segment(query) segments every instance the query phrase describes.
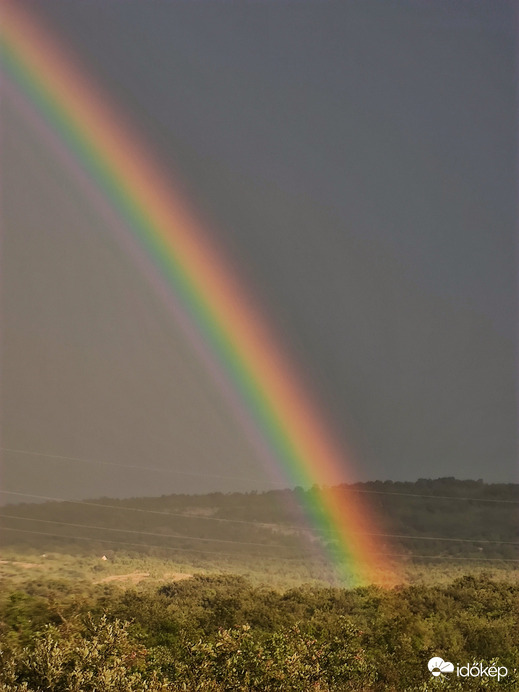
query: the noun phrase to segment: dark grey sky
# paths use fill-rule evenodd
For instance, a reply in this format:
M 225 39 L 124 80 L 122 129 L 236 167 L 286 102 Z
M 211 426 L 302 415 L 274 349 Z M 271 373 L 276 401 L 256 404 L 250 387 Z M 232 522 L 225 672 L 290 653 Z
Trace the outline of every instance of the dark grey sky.
M 503 1 L 216 2 L 56 1 L 29 3 L 70 46 L 183 183 L 197 209 L 255 289 L 268 314 L 312 383 L 334 426 L 357 451 L 360 479 L 410 479 L 448 475 L 499 480 L 517 480 L 516 334 L 517 330 L 516 22 L 514 3 Z M 6 178 L 4 265 L 4 446 L 126 463 L 196 469 L 196 473 L 258 478 L 264 475 L 218 392 L 212 389 L 171 320 L 102 226 L 102 222 L 73 188 L 63 191 L 67 177 L 13 107 L 4 102 L 4 127 L 10 164 Z M 61 462 L 35 461 L 5 455 L 6 484 L 33 487 L 34 468 L 48 493 L 57 482 L 61 493 L 88 495 L 255 487 L 247 481 L 177 476 L 172 483 L 112 470 L 75 476 Z

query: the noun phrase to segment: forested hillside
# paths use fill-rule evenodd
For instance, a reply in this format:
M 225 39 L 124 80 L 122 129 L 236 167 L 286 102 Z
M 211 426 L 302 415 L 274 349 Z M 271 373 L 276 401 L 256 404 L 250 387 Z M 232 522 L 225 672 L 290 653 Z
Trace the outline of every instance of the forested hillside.
M 171 495 L 153 498 L 101 499 L 67 502 L 51 501 L 4 506 L 0 512 L 2 546 L 42 550 L 59 550 L 73 552 L 88 550 L 100 552 L 123 550 L 156 555 L 182 555 L 250 558 L 308 560 L 319 556 L 319 545 L 334 553 L 335 536 L 332 531 L 315 530 L 306 522 L 302 506 L 319 506 L 312 498 L 319 488 L 267 491 L 266 492 L 196 495 Z M 347 488 L 363 495 L 377 513 L 380 534 L 389 558 L 394 555 L 397 560 L 408 557 L 418 560 L 464 559 L 468 560 L 513 562 L 519 558 L 519 484 L 487 484 L 483 482 L 442 478 L 412 482 L 373 482 L 356 484 Z M 346 486 L 336 486 L 335 492 L 340 495 Z

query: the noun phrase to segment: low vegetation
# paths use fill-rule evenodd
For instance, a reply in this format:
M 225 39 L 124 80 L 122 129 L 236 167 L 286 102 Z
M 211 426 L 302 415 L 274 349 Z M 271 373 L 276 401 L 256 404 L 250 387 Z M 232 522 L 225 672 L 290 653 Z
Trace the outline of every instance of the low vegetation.
M 27 583 L 23 591 L 3 588 L 0 601 L 1 629 L 0 689 L 4 692 L 41 691 L 67 692 L 216 691 L 231 690 L 267 692 L 283 690 L 360 691 L 412 691 L 443 689 L 442 678 L 433 679 L 426 666 L 433 655 L 462 664 L 482 661 L 487 666 L 494 658 L 510 672 L 499 683 L 491 678 L 485 689 L 518 689 L 519 647 L 518 584 L 483 576 L 458 578 L 442 586 L 410 586 L 387 590 L 372 586 L 353 590 L 328 587 L 302 586 L 282 591 L 250 584 L 244 577 L 228 575 L 196 575 L 191 578 L 144 589 L 122 589 L 116 585 L 90 586 L 61 581 Z M 482 690 L 481 679 L 464 680 L 451 677 L 448 689 Z

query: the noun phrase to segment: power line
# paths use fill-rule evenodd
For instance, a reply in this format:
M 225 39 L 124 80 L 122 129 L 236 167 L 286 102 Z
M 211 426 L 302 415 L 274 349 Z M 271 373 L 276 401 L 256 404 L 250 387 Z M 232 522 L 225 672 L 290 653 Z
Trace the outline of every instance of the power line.
M 266 547 L 277 547 L 282 548 L 287 546 L 282 545 L 272 546 L 266 546 L 262 543 L 247 542 L 225 539 L 219 539 L 180 535 L 165 534 L 102 526 L 87 525 L 20 515 L 7 515 L 0 512 L 0 518 L 17 519 L 88 529 L 123 532 L 133 534 L 169 538 L 180 540 L 196 540 Z M 485 544 L 494 545 L 510 545 L 519 547 L 519 542 L 487 539 L 477 539 L 453 537 L 446 537 L 415 535 L 362 532 L 356 535 L 362 535 L 398 539 L 404 539 L 438 541 Z M 173 516 L 191 519 L 191 517 L 180 514 L 167 514 L 159 512 L 152 512 L 163 517 Z M 250 524 L 260 528 L 262 524 L 237 520 L 241 523 Z M 282 524 L 281 528 L 292 528 Z M 212 519 L 209 517 L 193 517 L 197 518 Z M 311 529 L 300 529 L 304 531 L 311 531 Z M 106 505 L 94 505 L 97 506 L 106 507 Z M 221 520 L 233 522 L 235 520 Z M 84 504 L 80 500 L 78 504 Z M 146 512 L 150 510 L 138 510 Z M 327 530 L 319 530 L 323 533 Z M 271 527 L 272 525 L 265 525 Z
M 402 539 L 415 539 L 420 540 L 443 541 L 454 542 L 475 543 L 494 544 L 511 545 L 519 547 L 519 542 L 485 539 L 472 539 L 468 538 L 446 537 L 425 536 L 417 535 L 388 534 L 380 533 L 371 533 L 362 535 L 366 535 Z
M 515 504 L 519 504 L 519 500 L 511 500 L 488 498 L 470 497 L 450 496 L 446 496 L 422 494 L 408 493 L 388 491 L 381 491 L 364 489 L 348 488 L 349 491 L 369 494 L 390 495 L 421 498 L 448 500 L 458 500 L 478 502 L 496 503 Z
M 70 456 L 50 454 L 31 450 L 24 450 L 4 447 L 0 447 L 0 451 L 16 454 L 34 456 L 78 463 L 100 465 L 151 472 L 200 477 L 207 477 L 245 481 L 251 481 L 257 483 L 266 483 L 270 485 L 282 485 L 281 481 L 277 482 L 256 478 L 228 475 L 205 473 L 201 473 L 155 467 L 148 467 L 97 460 L 79 458 Z M 452 496 L 436 495 L 365 489 L 357 488 L 351 485 L 347 485 L 348 492 L 354 492 L 364 494 L 410 497 L 445 500 L 452 500 L 506 504 L 519 504 L 519 500 L 458 496 Z M 338 484 L 337 488 L 340 490 L 342 484 Z
M 263 543 L 248 542 L 235 540 L 210 538 L 181 535 L 166 534 L 111 527 L 81 524 L 45 519 L 21 516 L 0 514 L 0 519 L 9 519 L 33 521 L 57 525 L 88 529 L 128 533 L 138 535 L 158 537 L 179 540 L 192 540 L 234 544 L 260 547 L 277 548 L 286 548 L 286 545 L 267 545 Z
M 206 555 L 213 555 L 233 557 L 243 557 L 238 554 L 207 551 L 185 548 L 178 548 L 140 543 L 121 542 L 109 539 L 94 539 L 86 537 L 55 534 L 44 532 L 19 529 L 8 527 L 2 527 L 0 531 L 13 531 L 27 534 L 38 535 L 62 539 L 80 540 L 101 543 L 106 543 L 143 548 L 154 548 L 176 552 L 200 553 Z M 430 555 L 414 555 L 406 553 L 399 553 L 383 552 L 378 555 L 386 557 L 394 557 L 416 559 L 433 559 L 455 561 L 498 562 L 519 563 L 519 559 L 501 558 L 463 557 L 458 556 Z M 264 555 L 261 559 L 269 559 L 281 561 L 288 561 L 303 560 L 308 563 L 308 555 L 289 557 L 284 557 Z
M 0 451 L 22 455 L 41 457 L 59 461 L 68 462 L 97 465 L 152 472 L 162 473 L 174 475 L 182 475 L 198 477 L 206 477 L 237 480 L 259 483 L 266 483 L 270 485 L 276 485 L 276 482 L 261 479 L 231 475 L 192 472 L 169 468 L 161 468 L 154 466 L 147 467 L 122 463 L 80 458 L 71 456 L 58 455 L 35 451 L 0 447 Z
M 493 558 L 471 557 L 458 556 L 438 555 L 416 555 L 405 553 L 401 554 L 393 553 L 378 553 L 381 555 L 395 557 L 417 559 L 429 559 L 465 561 L 490 562 L 504 562 L 519 563 L 519 559 L 503 558 Z
M 238 553 L 228 553 L 217 551 L 207 551 L 188 548 L 179 548 L 170 546 L 156 545 L 145 543 L 121 542 L 116 540 L 101 538 L 95 538 L 73 535 L 52 534 L 52 533 L 8 527 L 1 527 L 0 532 L 5 531 L 13 531 L 28 534 L 46 536 L 61 539 L 67 539 L 88 541 L 92 543 L 111 543 L 120 546 L 129 546 L 143 548 L 156 548 L 162 550 L 168 550 L 176 552 L 182 552 L 197 553 L 205 555 L 209 555 L 235 557 L 244 557 Z M 262 555 L 260 556 L 254 555 L 254 557 L 261 557 L 261 559 L 267 559 L 287 561 L 291 561 L 299 559 L 304 559 L 308 556 L 281 557 L 270 555 Z
M 192 519 L 226 523 L 243 524 L 258 527 L 273 527 L 277 528 L 279 525 L 266 522 L 258 522 L 246 520 L 232 519 L 198 515 L 193 515 L 140 508 L 128 507 L 121 505 L 111 505 L 102 503 L 79 500 L 70 500 L 62 498 L 12 491 L 8 491 L 0 490 L 0 495 L 4 494 L 22 497 L 30 497 L 55 502 L 60 502 L 94 507 L 137 512 L 158 515 L 162 517 L 177 517 L 190 520 Z M 297 530 L 310 533 L 320 532 L 324 532 L 324 529 L 314 529 L 293 525 L 281 524 L 282 528 Z

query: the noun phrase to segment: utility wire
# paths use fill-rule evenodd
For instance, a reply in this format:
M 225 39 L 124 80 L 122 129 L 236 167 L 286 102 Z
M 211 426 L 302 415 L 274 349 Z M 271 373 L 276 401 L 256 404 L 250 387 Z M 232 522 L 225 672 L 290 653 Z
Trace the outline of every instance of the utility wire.
M 110 539 L 94 539 L 86 537 L 55 534 L 44 532 L 4 527 L 0 531 L 12 531 L 35 535 L 40 535 L 62 539 L 80 540 L 100 543 L 114 543 L 118 545 L 137 547 L 156 548 L 162 550 L 169 550 L 175 552 L 179 552 L 200 553 L 206 555 L 211 555 L 235 557 L 241 557 L 239 554 L 197 550 L 186 548 L 176 548 L 167 546 L 153 545 L 142 543 L 132 543 L 115 541 Z M 519 559 L 467 557 L 435 555 L 437 556 L 425 555 L 414 555 L 406 553 L 399 553 L 383 552 L 378 554 L 387 557 L 411 558 L 412 559 L 436 559 L 454 561 L 467 560 L 481 562 L 502 562 L 519 563 Z M 308 564 L 308 555 L 289 557 L 282 557 L 265 555 L 260 558 L 267 559 L 286 561 L 304 560 Z
M 122 505 L 111 505 L 98 502 L 94 502 L 79 500 L 70 500 L 62 498 L 10 491 L 4 491 L 0 490 L 0 495 L 4 494 L 22 497 L 30 497 L 55 502 L 60 502 L 94 507 L 137 512 L 158 515 L 162 517 L 177 517 L 191 520 L 192 519 L 226 523 L 243 524 L 258 527 L 278 527 L 278 525 L 266 522 L 223 518 L 199 515 L 193 515 L 140 508 L 129 507 Z M 314 529 L 293 525 L 281 524 L 282 528 L 297 530 L 310 533 L 322 532 L 326 531 L 323 529 Z
M 3 451 L 47 457 L 54 459 L 77 461 L 86 464 L 98 464 L 128 469 L 138 469 L 144 471 L 157 471 L 161 473 L 184 474 L 190 476 L 218 478 L 232 478 L 236 480 L 251 480 L 257 483 L 262 483 L 262 480 L 255 478 L 244 479 L 240 476 L 221 476 L 214 474 L 192 473 L 188 471 L 176 471 L 173 469 L 160 469 L 156 467 L 132 466 L 104 461 L 97 461 L 86 459 L 77 459 L 74 457 L 67 457 L 13 449 L 8 449 L 4 447 L 0 447 Z M 515 500 L 502 500 L 497 498 L 485 497 L 470 497 L 454 495 L 428 495 L 424 493 L 405 493 L 388 490 L 372 490 L 361 488 L 357 488 L 351 485 L 346 485 L 348 492 L 370 495 L 394 495 L 400 497 L 414 497 L 431 500 L 461 500 L 469 502 L 489 502 L 495 504 L 506 504 L 519 505 L 519 499 Z M 38 495 L 32 495 L 28 493 L 17 493 L 11 492 L 10 494 L 15 495 L 15 494 L 64 502 L 71 502 L 71 500 L 64 500 L 60 498 L 48 498 Z M 335 488 L 340 492 L 342 484 L 338 484 Z M 280 490 L 291 490 L 288 488 L 280 488 Z M 9 491 L 0 491 L 6 493 Z
M 504 562 L 519 563 L 519 559 L 503 558 L 493 558 L 471 557 L 458 556 L 440 555 L 416 555 L 405 553 L 401 554 L 393 553 L 379 553 L 379 555 L 403 558 L 420 559 L 429 559 L 466 561 L 489 562 Z
M 70 456 L 57 455 L 34 451 L 0 447 L 0 451 L 16 454 L 34 456 L 72 462 L 116 467 L 120 468 L 155 472 L 176 475 L 183 475 L 201 477 L 209 477 L 266 483 L 270 485 L 281 485 L 281 482 L 273 482 L 265 479 L 261 479 L 229 475 L 224 475 L 205 473 L 198 473 L 167 468 L 147 467 L 136 465 L 129 465 L 121 463 L 79 458 Z M 365 494 L 371 494 L 447 500 L 456 500 L 505 504 L 519 504 L 519 500 L 510 500 L 490 498 L 449 496 L 411 493 L 355 488 L 348 484 L 348 491 Z M 340 490 L 341 484 L 335 486 Z
M 0 512 L 0 518 L 40 522 L 77 528 L 121 532 L 147 536 L 152 536 L 164 538 L 171 538 L 179 540 L 198 540 L 212 542 L 228 543 L 254 546 L 283 548 L 287 546 L 283 545 L 277 545 L 267 546 L 263 543 L 247 542 L 235 540 L 210 538 L 191 536 L 166 534 L 103 526 L 99 526 L 71 523 L 62 521 L 45 519 L 36 517 L 28 517 L 21 515 L 7 515 Z M 451 537 L 443 537 L 415 535 L 361 532 L 356 535 L 362 535 L 380 537 L 395 539 L 404 539 L 438 541 L 485 544 L 494 545 L 510 545 L 519 547 L 519 542 L 487 539 L 478 539 Z M 157 513 L 164 517 L 172 515 Z M 262 525 L 251 522 L 259 528 Z M 186 515 L 174 515 L 183 517 L 184 519 Z M 282 528 L 287 528 L 287 527 L 281 524 Z
M 361 535 L 365 535 L 403 539 L 415 539 L 420 540 L 443 541 L 453 542 L 474 543 L 494 544 L 511 545 L 519 547 L 519 542 L 485 539 L 472 539 L 468 538 L 446 537 L 425 536 L 417 535 L 388 534 L 380 533 L 370 533 Z
M 477 502 L 499 503 L 512 504 L 519 504 L 519 500 L 511 500 L 488 498 L 473 497 L 447 496 L 423 494 L 383 491 L 363 489 L 349 488 L 350 491 L 354 492 L 370 494 L 389 495 L 432 499 L 451 500 L 459 500 Z
M 168 468 L 162 468 L 154 466 L 149 466 L 132 465 L 115 462 L 80 458 L 71 456 L 58 455 L 35 451 L 0 447 L 0 451 L 14 454 L 41 457 L 60 461 L 77 463 L 90 464 L 136 470 L 169 474 L 174 475 L 182 475 L 200 477 L 206 477 L 238 480 L 259 483 L 266 483 L 270 485 L 274 485 L 277 483 L 263 479 L 254 478 L 231 475 L 226 475 L 206 473 L 200 473 Z
M 10 519 L 42 522 L 42 523 L 88 529 L 120 532 L 138 535 L 165 538 L 179 540 L 192 540 L 234 544 L 261 547 L 287 548 L 285 545 L 270 545 L 262 543 L 250 542 L 235 540 L 210 538 L 173 534 L 166 534 L 111 527 L 71 523 L 61 521 L 21 516 L 0 514 L 0 519 Z
M 143 548 L 156 548 L 162 550 L 178 551 L 182 552 L 195 553 L 206 555 L 237 557 L 244 557 L 238 553 L 228 553 L 217 551 L 209 551 L 160 545 L 156 545 L 145 543 L 121 542 L 117 540 L 102 538 L 95 538 L 73 535 L 52 534 L 52 533 L 8 527 L 1 527 L 0 531 L 13 531 L 28 534 L 46 536 L 61 539 L 81 540 L 93 543 L 111 543 L 120 546 L 129 546 Z M 271 555 L 253 555 L 258 558 L 287 561 L 291 561 L 299 559 L 304 559 L 308 556 L 282 557 Z

